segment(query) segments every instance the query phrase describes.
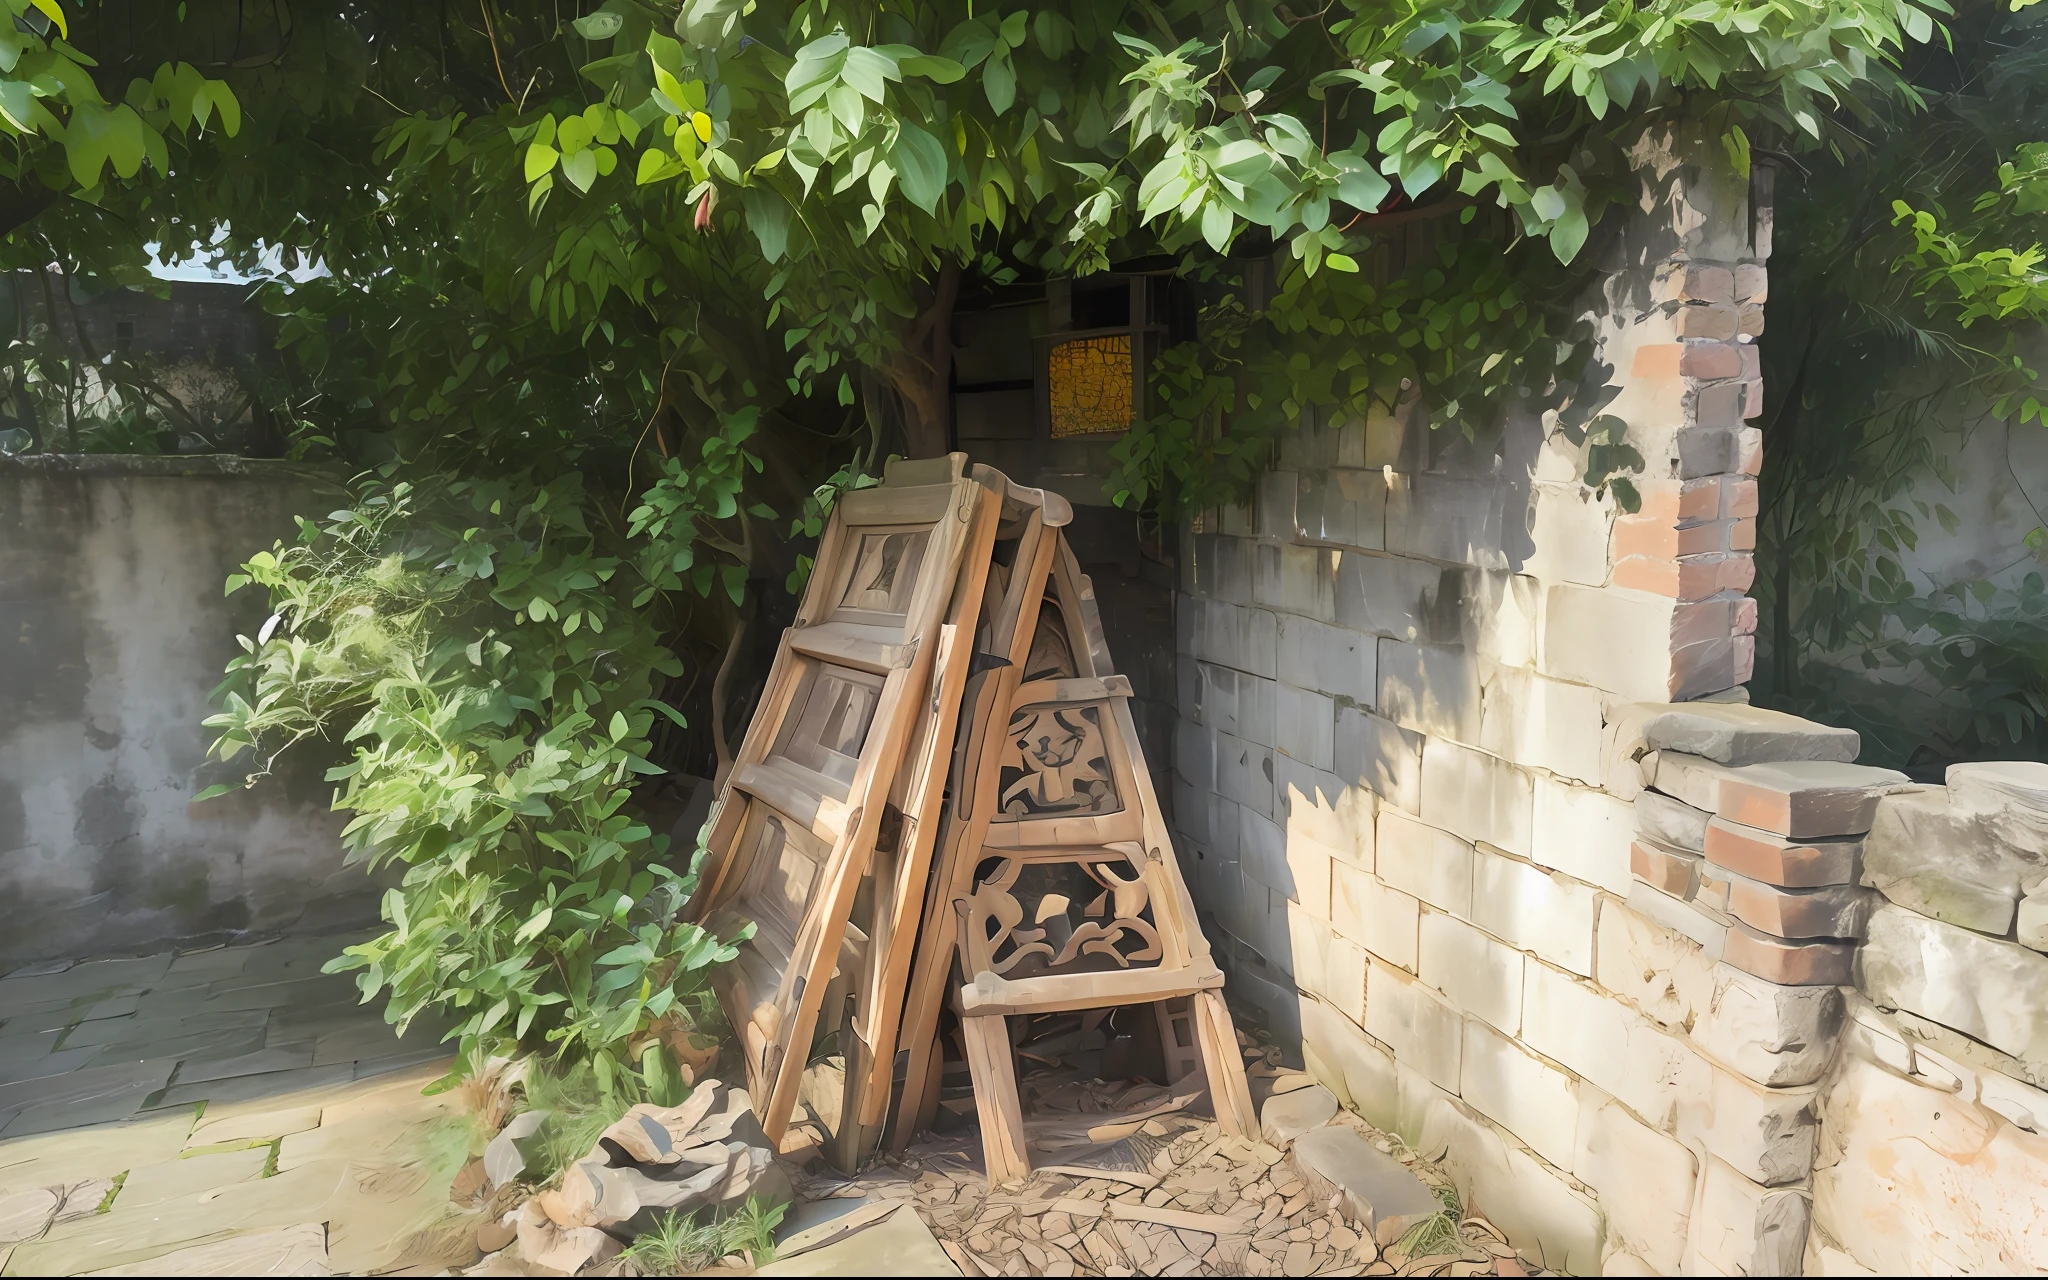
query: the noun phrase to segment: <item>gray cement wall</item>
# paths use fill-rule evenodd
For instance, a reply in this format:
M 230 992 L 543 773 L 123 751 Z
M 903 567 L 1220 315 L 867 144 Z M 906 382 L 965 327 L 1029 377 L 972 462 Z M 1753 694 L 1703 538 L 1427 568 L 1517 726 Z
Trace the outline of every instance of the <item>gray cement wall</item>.
M 327 809 L 331 789 L 310 757 L 284 783 L 191 805 L 197 790 L 237 775 L 204 758 L 211 735 L 201 724 L 238 634 L 261 626 L 262 602 L 253 591 L 224 599 L 223 580 L 238 562 L 293 530 L 292 515 L 323 513 L 334 505 L 323 477 L 284 465 L 230 458 L 36 457 L 0 461 L 0 964 L 138 949 L 167 940 L 236 932 L 328 927 L 375 919 L 375 888 L 360 869 L 341 866 L 340 817 Z

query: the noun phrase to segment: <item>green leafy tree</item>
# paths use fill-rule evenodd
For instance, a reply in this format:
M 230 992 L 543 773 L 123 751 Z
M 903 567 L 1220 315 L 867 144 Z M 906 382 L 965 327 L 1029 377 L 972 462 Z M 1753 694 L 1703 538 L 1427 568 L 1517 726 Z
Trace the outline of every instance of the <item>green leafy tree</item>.
M 1952 535 L 1981 514 L 1931 495 L 1959 483 L 1952 461 L 1967 432 L 1985 421 L 2013 430 L 2040 430 L 2044 400 L 2035 339 L 2048 313 L 2048 78 L 2048 12 L 1977 3 L 1956 14 L 1948 43 L 1915 50 L 1902 69 L 1914 93 L 1877 103 L 1849 124 L 1868 144 L 1856 154 L 1823 151 L 1782 159 L 1770 340 L 1765 346 L 1767 455 L 1758 551 L 1761 616 L 1758 696 L 1774 704 L 1862 730 L 1870 759 L 1935 766 L 1962 757 L 2047 752 L 2048 652 L 2041 640 L 2048 598 L 2038 567 L 2003 586 L 1986 578 L 1944 583 L 1916 581 L 1908 559 L 1932 528 Z M 2039 530 L 2009 558 L 2022 561 L 2043 539 Z
M 264 776 L 281 750 L 333 749 L 353 858 L 405 868 L 383 935 L 345 957 L 398 1020 L 447 1015 L 471 1058 L 508 1041 L 593 1059 L 607 1072 L 700 1008 L 703 974 L 730 946 L 674 922 L 687 862 L 636 814 L 633 781 L 698 749 L 726 763 L 747 621 L 771 583 L 801 585 L 802 549 L 843 487 L 868 482 L 888 450 L 943 451 L 952 310 L 964 287 L 1166 261 L 1207 299 L 1193 335 L 1152 370 L 1162 408 L 1123 443 L 1110 494 L 1162 518 L 1243 495 L 1294 422 L 1418 394 L 1435 420 L 1476 428 L 1517 403 L 1559 408 L 1583 441 L 1588 478 L 1627 498 L 1625 424 L 1602 417 L 1568 307 L 1643 140 L 1662 131 L 1707 137 L 1743 168 L 1759 153 L 1854 144 L 1833 122 L 1903 92 L 1891 60 L 1934 32 L 1941 0 L 1679 0 L 1583 7 L 1560 0 L 1348 0 L 1308 13 L 1271 1 L 1125 0 L 1037 8 L 954 0 L 611 0 L 579 13 L 483 1 L 474 12 L 373 0 L 336 13 L 274 13 L 274 56 L 226 59 L 244 127 L 103 198 L 118 235 L 38 221 L 13 237 L 84 273 L 134 272 L 144 244 L 207 241 L 244 264 L 269 249 L 325 264 L 327 278 L 265 289 L 284 355 L 269 402 L 304 457 L 339 456 L 367 468 L 348 508 L 245 567 L 275 610 L 223 686 L 219 754 Z M 1385 233 L 1419 221 L 1440 228 L 1436 254 L 1403 273 L 1385 262 Z M 104 36 L 129 48 L 177 35 L 168 5 Z M 1272 299 L 1254 307 L 1243 264 L 1277 261 Z M 696 700 L 710 712 L 684 731 L 664 709 Z

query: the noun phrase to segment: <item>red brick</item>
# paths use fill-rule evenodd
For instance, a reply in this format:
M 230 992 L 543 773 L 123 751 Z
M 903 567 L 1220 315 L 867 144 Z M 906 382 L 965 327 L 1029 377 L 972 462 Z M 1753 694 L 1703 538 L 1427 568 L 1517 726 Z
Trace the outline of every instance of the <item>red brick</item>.
M 1740 593 L 1746 592 L 1753 583 L 1755 575 L 1754 557 L 1744 554 L 1731 554 L 1717 563 L 1716 588 Z
M 1734 269 L 1734 295 L 1738 301 L 1761 304 L 1768 300 L 1767 269 L 1761 264 L 1739 264 Z
M 1617 561 L 1633 556 L 1668 558 L 1725 551 L 1730 526 L 1725 522 L 1712 521 L 1678 527 L 1669 522 L 1637 514 L 1616 520 L 1613 537 L 1613 559 Z
M 1739 634 L 1734 637 L 1735 682 L 1739 684 L 1746 684 L 1754 677 L 1756 646 L 1754 634 Z
M 1618 561 L 1634 556 L 1658 558 L 1673 558 L 1678 554 L 1679 536 L 1673 523 L 1657 517 L 1639 514 L 1617 518 L 1615 522 L 1611 541 L 1612 559 Z
M 1758 604 L 1754 599 L 1746 597 L 1736 603 L 1735 625 L 1734 629 L 1737 634 L 1755 634 L 1758 624 Z
M 1739 551 L 1754 551 L 1756 544 L 1756 518 L 1746 517 L 1733 522 L 1729 529 L 1728 544 L 1730 550 Z
M 1631 854 L 1632 873 L 1638 878 L 1663 892 L 1682 899 L 1692 898 L 1697 886 L 1700 866 L 1703 860 L 1697 855 L 1675 850 L 1648 839 L 1639 839 L 1632 843 Z
M 1807 888 L 1854 883 L 1859 875 L 1862 839 L 1794 840 L 1717 817 L 1709 819 L 1705 842 L 1706 861 L 1758 882 L 1790 888 Z
M 1715 639 L 1675 648 L 1671 656 L 1670 673 L 1667 686 L 1671 700 L 1681 701 L 1732 688 L 1736 683 L 1733 638 L 1725 633 Z
M 1736 344 L 1734 349 L 1737 353 L 1741 371 L 1739 376 L 1747 380 L 1761 380 L 1760 349 L 1754 342 Z
M 1732 518 L 1745 518 L 1757 516 L 1760 510 L 1758 481 L 1754 478 L 1746 477 L 1727 481 L 1723 487 L 1723 507 L 1719 514 Z
M 1697 426 L 1733 426 L 1741 421 L 1744 391 L 1741 383 L 1708 383 L 1695 385 L 1686 392 L 1688 423 Z
M 1724 642 L 1734 631 L 1734 604 L 1726 599 L 1681 603 L 1672 613 L 1671 640 L 1674 651 L 1695 644 L 1711 642 Z
M 1741 377 L 1743 369 L 1741 355 L 1735 346 L 1720 342 L 1689 341 L 1684 343 L 1678 372 L 1687 377 L 1714 379 Z
M 1740 970 L 1782 985 L 1842 985 L 1850 980 L 1854 943 L 1825 941 L 1794 942 L 1764 934 L 1738 922 L 1730 925 L 1721 960 Z
M 1754 338 L 1761 336 L 1764 331 L 1765 323 L 1764 307 L 1757 303 L 1744 303 L 1740 308 L 1738 314 L 1738 330 L 1742 335 Z
M 1745 766 L 1720 780 L 1715 809 L 1722 818 L 1793 839 L 1861 835 L 1869 830 L 1878 798 L 1908 781 L 1904 775 L 1892 770 L 1827 761 L 1796 761 Z
M 1785 939 L 1849 938 L 1862 936 L 1870 913 L 1872 892 L 1849 884 L 1808 889 L 1785 889 L 1734 875 L 1728 882 L 1726 913 L 1760 932 Z
M 1764 411 L 1764 391 L 1761 377 L 1745 381 L 1742 385 L 1744 390 L 1742 416 L 1745 420 L 1761 417 Z
M 1735 275 L 1731 268 L 1693 263 L 1674 263 L 1664 281 L 1666 299 L 1715 303 L 1727 303 L 1735 300 Z
M 1736 336 L 1740 322 L 1738 310 L 1733 305 L 1719 305 L 1690 303 L 1678 309 L 1674 319 L 1675 332 L 1682 339 L 1702 339 L 1714 341 L 1732 341 Z
M 1745 428 L 1738 433 L 1738 454 L 1737 471 L 1746 476 L 1758 476 L 1761 472 L 1763 461 L 1763 443 L 1761 430 L 1754 428 Z

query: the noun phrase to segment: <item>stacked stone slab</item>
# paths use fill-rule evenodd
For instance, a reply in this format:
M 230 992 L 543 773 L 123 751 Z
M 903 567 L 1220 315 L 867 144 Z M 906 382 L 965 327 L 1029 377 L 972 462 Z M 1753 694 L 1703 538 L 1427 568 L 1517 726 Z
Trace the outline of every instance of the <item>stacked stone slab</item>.
M 2020 1274 L 2048 1268 L 2048 1015 L 2048 940 L 2039 927 L 2048 880 L 2048 764 L 2029 763 L 1958 764 L 1947 771 L 1946 785 L 1895 790 L 1878 801 L 1864 845 L 1860 881 L 1881 896 L 1856 954 L 1845 1045 L 1824 1085 L 1807 1272 L 1815 1274 L 1984 1272 Z

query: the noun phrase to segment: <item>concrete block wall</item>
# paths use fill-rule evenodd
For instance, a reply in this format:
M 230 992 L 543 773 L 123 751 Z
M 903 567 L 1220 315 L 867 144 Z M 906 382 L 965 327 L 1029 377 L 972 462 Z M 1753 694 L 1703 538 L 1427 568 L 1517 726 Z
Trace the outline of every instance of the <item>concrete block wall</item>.
M 190 797 L 212 782 L 238 780 L 248 769 L 207 760 L 209 697 L 240 634 L 255 634 L 267 611 L 260 592 L 221 593 L 226 576 L 249 555 L 294 532 L 292 515 L 334 506 L 334 479 L 285 464 L 220 457 L 34 456 L 0 461 L 0 952 L 0 966 L 292 929 L 319 931 L 376 922 L 380 882 L 342 863 L 337 816 L 318 754 L 284 762 L 272 786 L 192 805 Z
M 1753 1274 L 1797 1263 L 1805 1241 L 1814 1084 L 1826 1063 L 1792 1080 L 1769 1048 L 1828 1011 L 1722 958 L 1726 930 L 1682 895 L 1657 895 L 1637 876 L 1642 727 L 1677 699 L 1740 699 L 1755 615 L 1746 605 L 1756 497 L 1756 334 L 1769 220 L 1749 217 L 1747 183 L 1667 146 L 1641 155 L 1645 209 L 1606 250 L 1600 286 L 1586 302 L 1609 378 L 1596 408 L 1622 417 L 1645 464 L 1634 514 L 1586 481 L 1585 448 L 1553 413 L 1519 415 L 1489 434 L 1428 422 L 1411 396 L 1364 421 L 1308 424 L 1290 440 L 1248 507 L 1206 514 L 1183 533 L 1174 808 L 1191 884 L 1230 965 L 1230 994 L 1300 1046 L 1308 1065 L 1351 1105 L 1447 1162 L 1467 1198 L 1550 1265 L 1572 1271 L 1705 1269 Z
M 1519 416 L 1489 435 L 1428 422 L 1410 398 L 1359 422 L 1304 423 L 1246 507 L 1207 513 L 1182 533 L 1173 809 L 1188 877 L 1241 1009 L 1267 1022 L 1346 1103 L 1446 1163 L 1465 1197 L 1547 1265 L 1573 1272 L 1734 1274 L 2041 1267 L 2047 1156 L 2018 1118 L 2048 1117 L 2031 1055 L 2048 1042 L 2048 866 L 1982 851 L 1991 782 L 1944 795 L 1907 789 L 1903 775 L 1856 765 L 1856 734 L 1745 705 L 1754 649 L 1753 557 L 1762 388 L 1756 373 L 1771 212 L 1709 155 L 1664 143 L 1640 149 L 1641 209 L 1607 251 L 1588 311 L 1609 377 L 1601 398 L 1645 460 L 1634 513 L 1585 482 L 1585 454 L 1552 414 Z M 2007 845 L 2046 858 L 2048 825 L 2006 818 Z M 1915 1206 L 1901 1219 L 1869 1225 L 1902 1199 Z M 2026 1196 L 1998 1189 L 2031 1176 Z

